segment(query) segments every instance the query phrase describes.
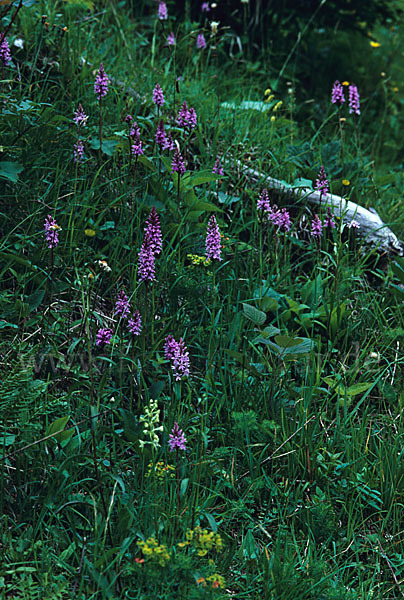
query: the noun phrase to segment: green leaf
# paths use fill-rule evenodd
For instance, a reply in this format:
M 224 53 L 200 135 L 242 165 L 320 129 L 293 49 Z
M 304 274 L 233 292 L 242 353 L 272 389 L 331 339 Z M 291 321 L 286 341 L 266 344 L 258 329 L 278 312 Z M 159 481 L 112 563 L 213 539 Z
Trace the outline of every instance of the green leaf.
M 279 339 L 284 344 L 290 344 L 289 340 L 295 340 L 299 339 L 299 343 L 297 345 L 289 346 L 282 346 L 261 336 L 254 341 L 265 344 L 269 349 L 271 351 L 281 358 L 289 360 L 293 360 L 301 355 L 307 354 L 313 350 L 314 342 L 307 338 L 291 338 L 288 336 L 278 336 L 274 339 Z
M 216 521 L 212 514 L 208 512 L 203 512 L 205 513 L 202 513 L 206 518 L 212 531 L 215 533 L 217 532 L 218 528 Z
M 224 177 L 210 171 L 201 171 L 190 176 L 186 184 L 193 187 L 200 185 L 223 178 Z
M 274 298 L 267 297 L 263 297 L 259 302 L 259 305 L 262 310 L 266 312 L 275 312 L 279 310 L 279 305 L 278 301 Z
M 118 140 L 102 140 L 102 152 L 108 156 L 112 156 L 118 143 Z M 94 150 L 99 150 L 100 148 L 100 142 L 98 138 L 91 138 L 88 142 L 90 147 Z
M 20 163 L 16 162 L 2 161 L 0 164 L 0 177 L 10 180 L 14 183 L 18 183 L 18 175 L 23 171 L 23 167 Z
M 266 318 L 266 314 L 262 311 L 259 310 L 253 306 L 252 306 L 248 304 L 244 303 L 242 304 L 243 308 L 244 315 L 256 325 L 259 326 L 263 324 L 265 322 Z
M 262 333 L 263 336 L 266 337 L 270 337 L 276 335 L 277 335 L 280 333 L 280 329 L 272 325 L 265 327 Z
M 246 534 L 242 541 L 240 552 L 241 557 L 245 560 L 256 560 L 259 556 L 257 548 L 257 544 L 255 540 L 251 529 L 249 529 Z
M 303 178 L 299 178 L 295 179 L 292 185 L 294 188 L 298 188 L 300 187 L 305 188 L 309 188 L 311 191 L 313 188 L 313 184 L 312 180 L 307 179 Z
M 182 498 L 186 492 L 188 487 L 189 482 L 189 478 L 185 478 L 181 481 L 180 488 L 180 497 Z
M 156 400 L 164 388 L 167 382 L 159 380 L 157 380 L 152 382 L 149 388 L 149 397 Z
M 18 329 L 18 325 L 4 321 L 0 321 L 0 329 L 3 329 L 9 327 L 16 329 Z
M 302 338 L 293 338 L 289 336 L 287 336 L 277 335 L 275 338 L 276 344 L 282 348 L 289 348 L 297 346 L 301 344 L 303 340 Z
M 189 202 L 187 200 L 187 205 L 191 207 L 192 211 L 209 212 L 223 212 L 222 210 L 212 203 L 205 201 L 196 200 Z
M 397 256 L 396 260 L 392 264 L 392 268 L 393 272 L 403 285 L 404 283 L 404 261 L 402 258 L 398 257 Z
M 48 436 L 56 433 L 53 437 L 60 443 L 64 439 L 66 439 L 66 436 L 63 436 L 63 433 L 69 433 L 62 431 L 66 425 L 70 418 L 69 414 L 68 416 L 61 417 L 56 420 L 51 424 L 48 427 L 45 435 Z
M 13 434 L 9 434 L 1 435 L 0 433 L 0 446 L 9 446 L 13 444 L 16 436 Z
M 355 396 L 364 392 L 368 390 L 373 384 L 374 383 L 368 382 L 366 383 L 360 383 L 354 384 L 346 389 L 346 393 L 350 396 Z
M 138 162 L 150 170 L 155 171 L 156 169 L 152 161 L 143 155 L 142 155 L 138 157 Z M 170 163 L 168 163 L 169 167 L 170 169 Z M 163 161 L 164 163 L 165 165 L 165 161 Z
M 320 274 L 314 280 L 310 280 L 305 284 L 301 290 L 301 297 L 303 302 L 307 304 L 312 308 L 316 308 L 323 294 L 323 284 L 322 279 Z
M 25 299 L 27 300 L 31 311 L 35 310 L 38 308 L 42 301 L 44 297 L 45 293 L 45 288 L 39 288 Z

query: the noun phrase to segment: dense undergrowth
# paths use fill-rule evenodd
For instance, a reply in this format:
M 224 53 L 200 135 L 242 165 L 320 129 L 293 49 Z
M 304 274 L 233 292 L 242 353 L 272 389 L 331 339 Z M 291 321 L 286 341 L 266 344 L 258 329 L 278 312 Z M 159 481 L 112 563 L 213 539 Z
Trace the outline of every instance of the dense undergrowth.
M 316 31 L 315 19 L 296 45 L 293 38 L 280 68 L 271 66 L 270 54 L 253 52 L 224 21 L 212 26 L 212 13 L 200 11 L 198 22 L 164 13 L 163 3 L 144 2 L 138 12 L 131 2 L 25 2 L 0 7 L 11 55 L 2 54 L 0 178 L 1 199 L 0 244 L 1 377 L 0 414 L 0 598 L 139 598 L 266 598 L 276 600 L 394 599 L 404 594 L 403 503 L 403 302 L 404 262 L 370 245 L 342 215 L 330 214 L 325 199 L 316 216 L 302 194 L 292 202 L 286 195 L 263 192 L 264 182 L 245 175 L 245 166 L 284 181 L 286 186 L 316 188 L 322 166 L 331 191 L 377 211 L 399 237 L 403 237 L 402 189 L 402 24 L 392 21 L 374 26 L 372 33 Z M 356 85 L 360 95 L 360 115 L 348 110 L 348 86 Z M 334 79 L 340 79 L 346 100 L 341 106 L 330 101 Z M 307 66 L 314 50 L 325 62 L 314 71 Z

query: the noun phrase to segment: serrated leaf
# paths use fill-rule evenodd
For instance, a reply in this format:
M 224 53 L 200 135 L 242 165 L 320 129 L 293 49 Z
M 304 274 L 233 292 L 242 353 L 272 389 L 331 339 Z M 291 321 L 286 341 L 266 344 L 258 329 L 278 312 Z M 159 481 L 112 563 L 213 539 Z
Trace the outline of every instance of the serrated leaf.
M 244 315 L 256 325 L 258 326 L 262 325 L 265 321 L 266 319 L 266 315 L 263 311 L 259 310 L 253 306 L 252 306 L 248 304 L 244 303 L 242 304 L 243 308 Z

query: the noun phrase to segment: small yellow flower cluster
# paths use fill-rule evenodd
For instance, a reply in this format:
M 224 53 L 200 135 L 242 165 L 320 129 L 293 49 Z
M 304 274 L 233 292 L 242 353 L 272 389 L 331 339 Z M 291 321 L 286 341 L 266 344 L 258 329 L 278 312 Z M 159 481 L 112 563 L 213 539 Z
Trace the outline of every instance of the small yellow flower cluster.
M 170 559 L 170 555 L 168 551 L 166 546 L 162 544 L 160 546 L 154 537 L 150 537 L 145 541 L 140 541 L 136 543 L 141 549 L 146 562 L 153 562 L 158 564 L 163 567 L 168 563 Z
M 225 586 L 225 581 L 224 577 L 219 574 L 215 573 L 214 574 L 205 579 L 204 577 L 199 577 L 196 582 L 199 586 L 205 587 L 207 586 L 207 582 L 211 583 L 211 587 L 214 588 L 224 588 Z
M 179 544 L 180 547 L 191 546 L 195 548 L 198 556 L 205 556 L 209 551 L 214 549 L 219 553 L 223 548 L 223 542 L 220 535 L 197 526 L 194 530 L 187 530 L 186 535 L 186 541 Z
M 148 465 L 148 470 L 145 475 L 146 479 L 153 475 L 157 477 L 157 479 L 162 480 L 167 476 L 171 478 L 175 478 L 175 467 L 169 464 L 165 464 L 164 461 L 159 461 L 154 465 L 150 462 Z
M 194 266 L 198 266 L 202 264 L 206 267 L 207 266 L 211 263 L 211 259 L 208 258 L 204 256 L 188 254 L 187 257 L 191 262 L 190 269 Z
M 219 574 L 215 573 L 213 575 L 209 576 L 205 581 L 210 582 L 212 587 L 215 588 L 224 588 L 225 586 L 225 581 L 224 577 Z
M 275 98 L 275 96 L 270 88 L 267 88 L 264 93 L 265 97 L 265 101 L 263 102 L 267 103 L 272 102 Z M 273 113 L 277 112 L 282 105 L 284 103 L 281 101 L 277 101 L 272 108 Z M 274 114 L 270 118 L 270 122 L 274 122 L 276 118 Z

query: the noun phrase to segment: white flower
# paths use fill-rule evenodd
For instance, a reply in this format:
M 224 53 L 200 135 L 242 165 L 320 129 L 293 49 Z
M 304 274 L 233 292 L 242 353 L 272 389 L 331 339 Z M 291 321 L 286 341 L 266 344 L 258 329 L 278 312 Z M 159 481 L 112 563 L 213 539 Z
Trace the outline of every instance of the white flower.
M 103 260 L 96 260 L 95 263 L 103 270 L 107 272 L 109 272 L 112 270 L 108 264 L 107 261 Z
M 210 24 L 212 34 L 215 35 L 216 35 L 218 31 L 218 27 L 220 23 L 221 22 L 213 21 Z

